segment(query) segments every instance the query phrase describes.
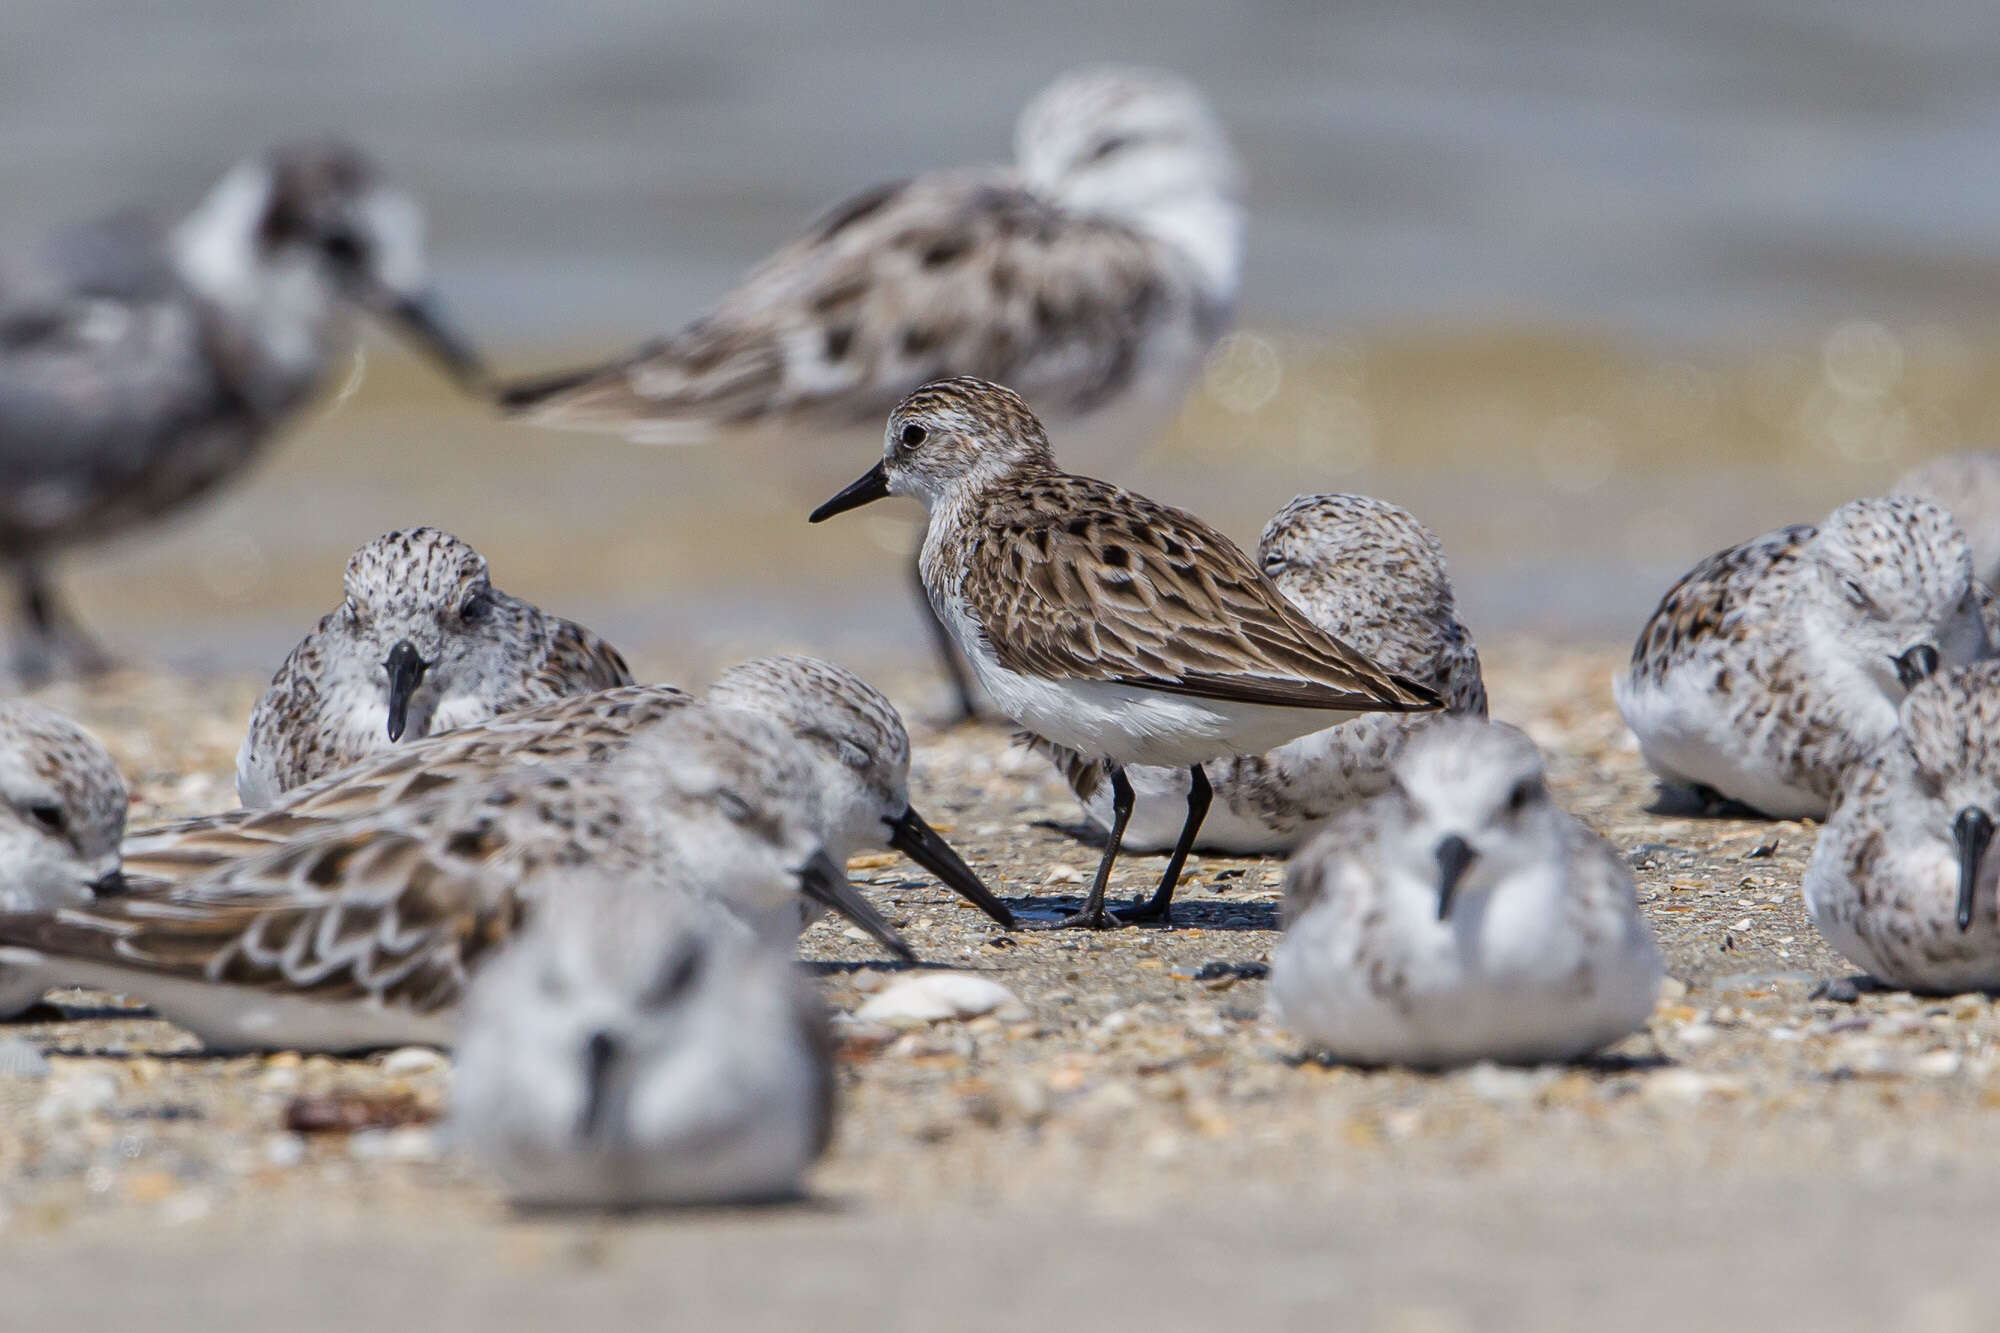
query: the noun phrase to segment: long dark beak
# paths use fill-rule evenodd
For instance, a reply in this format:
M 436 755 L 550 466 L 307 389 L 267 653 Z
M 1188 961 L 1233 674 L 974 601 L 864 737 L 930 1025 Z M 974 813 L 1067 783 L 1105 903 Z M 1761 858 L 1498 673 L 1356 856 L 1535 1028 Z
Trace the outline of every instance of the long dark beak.
M 822 851 L 815 854 L 800 871 L 800 888 L 807 898 L 845 916 L 903 961 L 915 962 L 917 956 L 904 939 L 854 887 L 846 878 L 844 870 Z
M 1960 870 L 1956 915 L 1957 926 L 1962 933 L 1969 930 L 1974 914 L 1974 900 L 1984 856 L 1995 833 L 1995 824 L 1986 812 L 1976 807 L 1968 807 L 1958 813 L 1953 824 L 1953 835 L 1958 847 Z
M 1014 929 L 1015 919 L 1010 909 L 987 889 L 975 873 L 913 807 L 907 807 L 901 816 L 888 822 L 891 832 L 889 846 L 903 854 L 979 908 L 1004 928 Z
M 878 462 L 868 472 L 817 508 L 809 516 L 809 522 L 818 523 L 836 515 L 887 497 L 889 493 L 885 464 Z
M 451 324 L 434 294 L 426 292 L 392 298 L 386 305 L 386 311 L 420 349 L 436 359 L 460 385 L 476 392 L 483 392 L 488 380 L 483 362 L 468 340 Z
M 1464 875 L 1478 855 L 1462 837 L 1454 834 L 1447 836 L 1438 843 L 1435 854 L 1439 869 L 1438 921 L 1447 919 L 1455 892 Z
M 1935 674 L 1939 666 L 1940 656 L 1937 648 L 1929 644 L 1920 644 L 1892 659 L 1899 681 L 1906 690 L 1912 689 L 1918 684 Z
M 579 1116 L 577 1134 L 585 1140 L 595 1139 L 602 1128 L 608 1100 L 610 1072 L 620 1053 L 617 1039 L 602 1030 L 592 1033 L 585 1046 L 585 1101 Z
M 407 726 L 407 715 L 410 698 L 421 684 L 429 667 L 412 643 L 406 640 L 397 642 L 384 664 L 389 684 L 387 735 L 392 742 L 399 741 Z
M 108 872 L 89 884 L 93 896 L 101 898 L 118 896 L 127 892 L 129 888 L 128 882 L 121 869 Z

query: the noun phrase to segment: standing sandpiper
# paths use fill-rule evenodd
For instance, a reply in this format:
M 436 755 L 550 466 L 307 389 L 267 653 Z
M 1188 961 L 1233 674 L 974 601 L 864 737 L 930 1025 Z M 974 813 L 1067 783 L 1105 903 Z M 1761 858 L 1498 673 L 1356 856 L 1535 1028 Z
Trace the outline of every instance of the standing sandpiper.
M 1122 915 L 1128 920 L 1168 919 L 1172 894 L 1212 796 L 1201 764 L 1225 754 L 1257 754 L 1360 713 L 1438 709 L 1436 691 L 1384 672 L 1315 625 L 1226 537 L 1194 516 L 1057 467 L 1041 424 L 1016 393 L 980 379 L 954 378 L 921 386 L 890 413 L 882 462 L 811 514 L 814 523 L 892 494 L 918 498 L 930 512 L 919 567 L 932 608 L 971 663 L 979 682 L 1007 715 L 1045 740 L 1111 764 L 1114 820 L 1084 909 L 1061 924 L 1110 925 L 1103 897 L 1135 799 L 1124 764 L 1173 765 L 1192 771 L 1186 820 L 1154 897 Z
M 0 263 L 0 558 L 15 571 L 27 633 L 17 653 L 22 678 L 39 679 L 62 662 L 88 674 L 109 661 L 60 605 L 46 579 L 45 562 L 58 549 L 107 537 L 175 510 L 238 474 L 283 424 L 310 402 L 351 347 L 354 309 L 392 318 L 463 382 L 477 382 L 482 373 L 475 355 L 442 319 L 427 289 L 422 211 L 355 149 L 337 143 L 282 147 L 231 170 L 191 214 L 168 228 L 132 214 L 63 231 L 37 252 Z
M 1019 117 L 1012 165 L 935 172 L 866 190 L 833 208 L 810 231 L 774 253 L 703 317 L 613 362 L 506 387 L 502 403 L 530 423 L 561 428 L 614 430 L 646 443 L 694 443 L 720 435 L 777 431 L 817 440 L 829 449 L 874 421 L 917 385 L 947 375 L 976 375 L 1014 385 L 1099 464 L 1126 458 L 1168 422 L 1234 313 L 1243 245 L 1240 163 L 1217 117 L 1198 90 L 1177 76 L 1156 70 L 1098 66 L 1065 74 L 1031 101 Z M 973 713 L 972 695 L 941 640 L 965 717 Z

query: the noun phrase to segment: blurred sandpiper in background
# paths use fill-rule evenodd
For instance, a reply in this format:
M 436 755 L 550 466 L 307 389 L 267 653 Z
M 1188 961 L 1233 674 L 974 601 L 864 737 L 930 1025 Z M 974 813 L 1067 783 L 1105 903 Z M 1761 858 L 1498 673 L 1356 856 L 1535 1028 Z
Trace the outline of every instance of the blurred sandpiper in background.
M 1361 490 L 1411 507 L 1444 539 L 1466 619 L 1481 634 L 1529 631 L 1602 641 L 1628 638 L 1659 589 L 1701 554 L 1880 488 L 1918 458 L 2000 441 L 2000 390 L 1985 370 L 2000 344 L 1999 22 L 1980 0 L 1897 5 L 1760 0 L 1684 5 L 1268 4 L 1239 24 L 1192 3 L 1149 6 L 1144 17 L 1037 2 L 936 15 L 929 6 L 589 1 L 567 5 L 361 0 L 338 6 L 199 0 L 172 6 L 13 0 L 0 53 L 0 236 L 28 242 L 53 225 L 139 200 L 182 211 L 232 163 L 274 141 L 331 131 L 366 145 L 429 209 L 435 284 L 499 369 L 519 373 L 607 357 L 697 315 L 775 246 L 860 187 L 942 167 L 1008 159 L 1017 108 L 1060 70 L 1094 58 L 1172 67 L 1206 90 L 1246 160 L 1250 225 L 1241 313 L 1173 430 L 1113 479 L 1200 510 L 1248 543 L 1266 515 L 1299 490 Z M 665 643 L 699 656 L 803 644 L 860 662 L 921 653 L 925 633 L 894 566 L 915 536 L 908 515 L 809 530 L 804 513 L 878 447 L 757 441 L 668 450 L 504 424 L 379 337 L 365 345 L 345 386 L 219 501 L 68 562 L 68 582 L 84 615 L 123 653 L 192 668 L 269 669 L 333 595 L 346 553 L 390 527 L 434 523 L 487 551 L 504 586 L 644 653 Z

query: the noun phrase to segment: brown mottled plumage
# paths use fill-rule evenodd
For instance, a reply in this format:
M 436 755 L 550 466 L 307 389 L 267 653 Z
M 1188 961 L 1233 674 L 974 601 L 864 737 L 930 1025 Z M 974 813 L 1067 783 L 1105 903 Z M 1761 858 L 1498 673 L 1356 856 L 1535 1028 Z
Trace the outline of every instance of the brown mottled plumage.
M 999 708 L 1045 741 L 1110 763 L 1118 815 L 1079 924 L 1106 925 L 1103 894 L 1133 800 L 1122 766 L 1137 763 L 1191 767 L 1189 814 L 1158 890 L 1141 914 L 1163 916 L 1211 796 L 1200 764 L 1223 755 L 1258 753 L 1363 712 L 1429 712 L 1442 704 L 1435 690 L 1382 670 L 1307 618 L 1223 535 L 1191 514 L 1057 468 L 1042 426 L 1017 393 L 998 385 L 959 376 L 920 387 L 890 414 L 881 462 L 811 515 L 814 522 L 893 494 L 919 499 L 930 516 L 918 564 L 932 607 Z
M 1477 651 L 1460 621 L 1442 547 L 1435 535 L 1400 507 L 1357 494 L 1298 496 L 1269 521 L 1259 541 L 1259 564 L 1291 602 L 1320 627 L 1366 655 L 1377 666 L 1438 692 L 1448 713 L 1485 717 L 1486 698 Z M 1237 853 L 1288 851 L 1331 815 L 1386 788 L 1392 763 L 1411 731 L 1426 724 L 1428 716 L 1386 713 L 1364 716 L 1288 743 L 1268 753 L 1209 760 L 1204 767 L 1217 804 L 1203 824 L 1199 847 Z M 1127 770 L 1136 801 L 1125 844 L 1140 850 L 1169 850 L 1180 827 L 1191 778 L 1182 770 L 1134 765 Z M 1108 830 L 1112 817 L 1109 765 L 1036 740 L 1034 744 L 1049 751 L 1095 823 Z
M 413 783 L 396 799 L 343 817 L 293 820 L 287 837 L 268 823 L 284 812 L 252 817 L 273 840 L 176 882 L 146 882 L 88 907 L 32 916 L 0 916 L 6 966 L 57 983 L 95 984 L 144 997 L 213 1047 L 268 1046 L 345 1049 L 408 1041 L 442 1042 L 468 975 L 529 917 L 548 884 L 580 866 L 601 874 L 641 876 L 725 906 L 762 934 L 789 941 L 797 934 L 802 892 L 847 912 L 902 953 L 908 949 L 825 856 L 818 782 L 806 753 L 779 727 L 740 710 L 677 706 L 604 762 L 516 763 L 425 792 Z
M 846 424 L 878 417 L 914 385 L 945 374 L 974 374 L 1016 385 L 1051 412 L 1081 416 L 1146 383 L 1171 402 L 1227 321 L 1235 296 L 1240 227 L 1234 154 L 1197 93 L 1172 76 L 1149 71 L 1098 70 L 1068 76 L 1031 104 L 1021 119 L 1017 169 L 941 173 L 865 191 L 839 206 L 757 269 L 710 314 L 610 365 L 521 383 L 506 393 L 505 402 L 539 424 L 619 429 L 647 441 L 680 442 L 764 422 Z

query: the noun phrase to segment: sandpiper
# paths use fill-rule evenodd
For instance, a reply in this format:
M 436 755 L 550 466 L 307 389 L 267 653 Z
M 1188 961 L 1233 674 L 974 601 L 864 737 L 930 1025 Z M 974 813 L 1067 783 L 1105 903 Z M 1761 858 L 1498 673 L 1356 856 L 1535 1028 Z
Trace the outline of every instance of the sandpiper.
M 1200 93 L 1177 76 L 1151 69 L 1094 68 L 1068 73 L 1031 101 L 1020 116 L 1012 167 L 939 172 L 865 191 L 833 209 L 805 235 L 774 254 L 707 315 L 611 364 L 522 383 L 504 391 L 504 403 L 538 425 L 615 430 L 647 442 L 698 442 L 722 431 L 769 430 L 833 438 L 859 423 L 873 422 L 916 385 L 942 376 L 970 374 L 1012 385 L 1102 464 L 1122 459 L 1166 424 L 1234 313 L 1242 251 L 1241 167 L 1225 133 Z M 941 642 L 967 716 L 973 703 L 962 676 Z
M 61 547 L 101 539 L 176 509 L 233 476 L 322 386 L 351 343 L 351 308 L 393 318 L 464 382 L 481 379 L 476 358 L 442 319 L 426 287 L 422 213 L 359 152 L 343 144 L 315 144 L 277 149 L 236 166 L 180 223 L 162 228 L 132 214 L 72 229 L 11 265 L 0 290 L 0 558 L 15 568 L 26 632 L 16 664 L 24 678 L 41 678 L 60 662 L 88 672 L 108 661 L 58 601 L 45 575 L 46 560 Z
M 494 1171 L 512 1202 L 522 1206 L 616 1207 L 758 1201 L 795 1195 L 805 1172 L 830 1140 L 834 1099 L 832 1051 L 823 1004 L 786 949 L 753 935 L 728 914 L 657 884 L 579 871 L 578 882 L 556 885 L 534 925 L 475 979 L 467 996 L 454 1063 L 451 1102 L 452 1135 Z
M 1844 504 L 1819 525 L 1790 526 L 1702 561 L 1668 592 L 1637 639 L 1629 667 L 1613 681 L 1617 703 L 1649 766 L 1669 785 L 1689 787 L 1706 802 L 1731 801 L 1774 819 L 1823 818 L 1845 768 L 1895 729 L 1898 705 L 1911 686 L 1940 668 L 1984 658 L 1995 650 L 1987 624 L 1992 596 L 1973 580 L 1968 542 L 1944 508 L 1915 497 L 1888 497 Z
M 977 875 L 916 810 L 909 796 L 910 739 L 898 713 L 885 696 L 851 671 L 815 658 L 783 656 L 756 659 L 728 669 L 710 687 L 704 700 L 712 706 L 744 708 L 781 725 L 813 754 L 826 819 L 827 852 L 840 863 L 862 848 L 887 847 L 906 855 L 1005 928 L 1016 925 L 1011 910 L 985 888 Z
M 88 903 L 95 895 L 120 892 L 124 888 L 119 850 L 128 807 L 127 786 L 114 761 L 97 740 L 67 718 L 33 702 L 0 700 L 0 912 L 30 912 Z
M 388 533 L 357 550 L 345 568 L 345 599 L 287 656 L 255 710 L 237 760 L 237 794 L 247 808 L 267 805 L 284 791 L 348 766 L 375 750 L 560 698 L 633 683 L 628 666 L 618 652 L 593 632 L 492 587 L 485 559 L 464 541 L 434 528 L 421 527 Z
M 264 836 L 241 839 L 245 853 L 190 879 L 132 885 L 80 907 L 0 917 L 0 988 L 84 984 L 140 996 L 216 1050 L 285 1048 L 349 1050 L 413 1042 L 446 1043 L 465 982 L 576 868 L 644 879 L 725 908 L 758 933 L 790 945 L 799 931 L 801 894 L 850 917 L 900 957 L 912 957 L 908 946 L 826 855 L 816 777 L 799 744 L 779 728 L 738 709 L 673 708 L 605 762 L 524 763 L 427 793 L 418 781 L 393 803 L 372 802 L 351 817 L 294 821 L 287 836 L 282 807 L 249 820 Z
M 1870 754 L 1850 767 L 1833 813 L 1817 843 L 1803 881 L 1804 899 L 1821 933 L 1841 953 L 1882 982 L 1918 991 L 1942 993 L 2000 989 L 2000 854 L 1992 846 L 2000 820 L 2000 660 L 1944 671 L 1914 687 L 1900 709 L 1900 727 Z
M 1154 897 L 1124 914 L 1128 920 L 1167 919 L 1175 886 L 1212 796 L 1201 763 L 1223 755 L 1258 753 L 1355 715 L 1437 709 L 1436 691 L 1382 671 L 1307 619 L 1232 542 L 1193 515 L 1057 467 L 1041 424 L 1017 394 L 996 384 L 961 376 L 921 386 L 890 413 L 882 461 L 810 515 L 814 523 L 893 494 L 917 498 L 929 514 L 919 565 L 932 607 L 972 665 L 982 687 L 1009 716 L 1040 738 L 1111 764 L 1114 820 L 1088 899 L 1064 924 L 1108 926 L 1104 894 L 1134 800 L 1123 766 L 1136 763 L 1185 767 L 1191 772 L 1187 817 Z
M 1316 624 L 1380 666 L 1439 692 L 1449 713 L 1484 717 L 1487 703 L 1477 650 L 1459 615 L 1441 544 L 1433 533 L 1403 508 L 1359 494 L 1297 496 L 1268 522 L 1259 541 L 1258 561 L 1280 590 Z M 1240 854 L 1284 852 L 1300 846 L 1325 820 L 1387 788 L 1392 764 L 1409 734 L 1429 721 L 1427 715 L 1379 714 L 1362 717 L 1298 739 L 1265 754 L 1208 761 L 1204 768 L 1215 799 L 1196 844 L 1203 849 Z M 1184 770 L 1133 765 L 1126 772 L 1136 800 L 1123 845 L 1140 851 L 1165 851 L 1175 845 L 1191 780 Z M 1034 740 L 1051 755 L 1093 822 L 1107 831 L 1113 820 L 1108 765 Z
M 1661 956 L 1637 908 L 1632 874 L 1614 849 L 1552 802 L 1534 744 L 1512 727 L 1465 718 L 1445 718 L 1413 735 L 1396 764 L 1394 788 L 1335 820 L 1287 866 L 1284 934 L 1271 960 L 1270 996 L 1282 1022 L 1320 1049 L 1356 1063 L 1443 1066 L 1484 1060 L 1525 1063 L 1576 1058 L 1644 1027 L 1653 1009 L 1663 972 Z

